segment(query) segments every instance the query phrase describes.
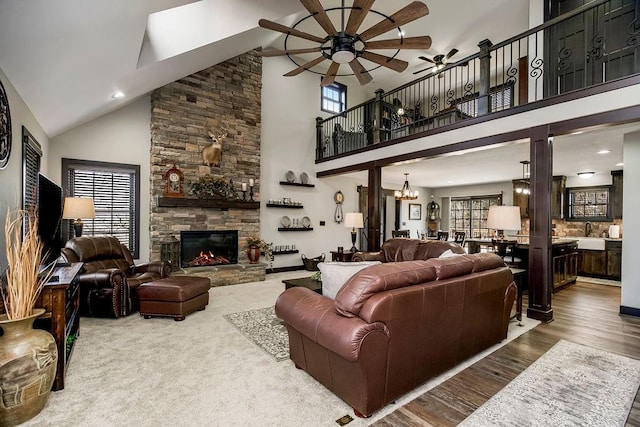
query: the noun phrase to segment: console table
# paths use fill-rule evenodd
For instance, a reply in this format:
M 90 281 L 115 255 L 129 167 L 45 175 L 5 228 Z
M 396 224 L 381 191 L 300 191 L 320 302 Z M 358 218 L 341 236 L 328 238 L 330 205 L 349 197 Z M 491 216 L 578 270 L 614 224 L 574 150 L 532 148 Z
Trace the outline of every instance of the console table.
M 335 261 L 344 262 L 351 262 L 354 254 L 354 252 L 348 251 L 339 252 L 337 251 L 331 251 L 332 258 L 332 262 L 337 262 Z
M 79 334 L 79 307 L 80 299 L 79 284 L 75 278 L 83 265 L 82 261 L 67 266 L 55 268 L 50 281 L 46 283 L 36 304 L 37 308 L 43 308 L 47 311 L 39 318 L 37 324 L 50 332 L 56 341 L 58 353 L 56 376 L 52 389 L 55 391 L 64 389 L 64 383 L 66 367 L 70 358 L 76 339 Z

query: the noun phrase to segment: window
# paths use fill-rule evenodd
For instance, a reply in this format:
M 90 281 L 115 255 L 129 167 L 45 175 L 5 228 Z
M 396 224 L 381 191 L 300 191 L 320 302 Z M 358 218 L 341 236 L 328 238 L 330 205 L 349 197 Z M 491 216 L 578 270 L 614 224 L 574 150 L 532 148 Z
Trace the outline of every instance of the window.
M 321 87 L 321 110 L 327 112 L 337 114 L 342 113 L 346 108 L 347 87 L 341 83 L 334 82 L 333 84 Z
M 94 201 L 96 219 L 84 221 L 83 234 L 96 236 L 105 235 L 114 236 L 127 246 L 135 258 L 139 257 L 140 166 L 124 164 L 68 159 L 62 159 L 63 187 L 69 196 L 92 197 Z M 68 230 L 67 236 L 71 237 L 72 230 Z
M 27 129 L 23 125 L 22 129 L 23 151 L 23 210 L 35 209 L 37 202 L 37 194 L 38 174 L 40 170 L 42 152 L 40 144 L 36 141 Z
M 489 230 L 486 225 L 489 208 L 491 206 L 501 204 L 501 195 L 492 195 L 488 196 L 477 196 L 452 198 L 450 206 L 450 233 L 452 234 L 456 231 L 465 231 L 467 236 L 476 237 L 485 237 L 489 235 Z
M 610 197 L 610 188 L 607 186 L 584 188 L 567 188 L 567 198 L 568 202 L 567 207 L 567 220 L 609 221 L 611 217 L 609 205 Z
M 513 96 L 514 88 L 513 84 L 505 84 L 490 89 L 490 98 L 489 102 L 490 112 L 495 112 L 504 110 L 513 107 Z M 471 99 L 467 98 L 463 98 L 458 101 L 457 109 L 468 116 L 473 117 L 477 117 L 478 103 L 478 93 L 475 93 Z

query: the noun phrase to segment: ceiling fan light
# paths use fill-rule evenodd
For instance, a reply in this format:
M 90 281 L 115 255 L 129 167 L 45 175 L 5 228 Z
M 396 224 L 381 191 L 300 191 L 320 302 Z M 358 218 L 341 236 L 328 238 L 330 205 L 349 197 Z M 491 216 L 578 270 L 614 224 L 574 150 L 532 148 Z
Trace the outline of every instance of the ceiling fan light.
M 346 50 L 339 50 L 334 53 L 333 54 L 331 58 L 334 62 L 341 64 L 349 63 L 350 62 L 354 59 L 355 59 L 355 53 L 349 49 L 344 49 Z

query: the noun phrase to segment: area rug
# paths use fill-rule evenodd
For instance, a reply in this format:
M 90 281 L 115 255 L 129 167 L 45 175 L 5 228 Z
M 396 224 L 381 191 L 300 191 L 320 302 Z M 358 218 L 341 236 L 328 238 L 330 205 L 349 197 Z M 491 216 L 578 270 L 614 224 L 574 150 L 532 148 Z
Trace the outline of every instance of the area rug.
M 626 420 L 640 383 L 640 361 L 589 347 L 561 340 L 523 372 L 461 423 L 462 426 L 554 426 L 567 425 L 594 426 L 623 426 Z
M 224 318 L 228 321 L 249 339 L 277 361 L 287 360 L 289 357 L 289 347 L 287 330 L 284 324 L 280 319 L 276 317 L 273 306 L 259 309 L 240 312 L 224 315 Z

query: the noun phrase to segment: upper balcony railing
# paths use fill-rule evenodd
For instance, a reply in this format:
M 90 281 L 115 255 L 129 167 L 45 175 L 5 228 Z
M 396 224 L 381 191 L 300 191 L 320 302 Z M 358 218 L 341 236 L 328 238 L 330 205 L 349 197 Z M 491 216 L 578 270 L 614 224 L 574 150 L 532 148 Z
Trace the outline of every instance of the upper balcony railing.
M 317 160 L 327 159 L 380 143 L 422 133 L 472 118 L 486 115 L 635 74 L 640 72 L 640 12 L 635 0 L 598 0 L 495 45 L 487 39 L 479 43 L 479 52 L 388 92 L 377 90 L 375 98 L 327 119 L 317 118 Z

